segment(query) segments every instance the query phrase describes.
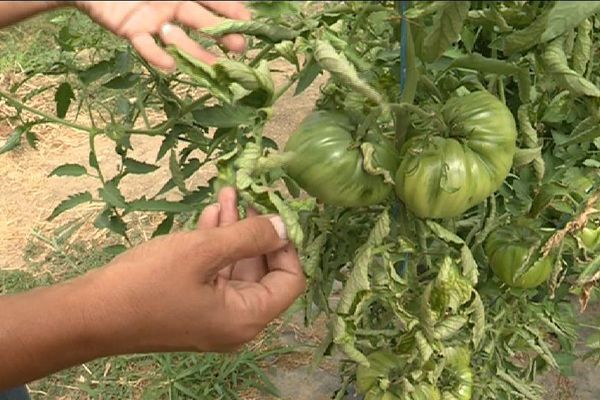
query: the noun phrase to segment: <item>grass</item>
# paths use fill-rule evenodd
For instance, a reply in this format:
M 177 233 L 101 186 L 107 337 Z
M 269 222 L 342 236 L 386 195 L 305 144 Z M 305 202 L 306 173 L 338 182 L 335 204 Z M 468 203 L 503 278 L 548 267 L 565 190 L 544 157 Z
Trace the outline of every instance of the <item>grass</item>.
M 117 37 L 96 24 L 84 14 L 74 9 L 62 9 L 37 16 L 13 26 L 0 30 L 0 74 L 20 72 L 35 72 L 46 71 L 54 64 L 61 62 L 70 64 L 77 51 L 84 49 L 100 47 L 107 50 L 115 49 L 126 45 L 125 41 Z
M 268 331 L 259 344 L 247 347 L 235 354 L 206 354 L 184 353 L 132 355 L 100 359 L 66 370 L 33 383 L 29 386 L 33 398 L 103 399 L 247 399 L 241 394 L 250 391 L 266 393 L 275 397 L 277 390 L 270 381 L 265 371 L 278 357 L 294 350 L 275 345 L 273 333 Z M 112 256 L 102 251 L 106 241 L 96 243 L 70 242 L 77 224 L 68 224 L 58 228 L 49 236 L 35 232 L 26 247 L 24 257 L 27 263 L 26 269 L 13 270 L 0 268 L 0 293 L 5 294 L 24 291 L 36 287 L 50 285 L 76 276 L 109 262 Z

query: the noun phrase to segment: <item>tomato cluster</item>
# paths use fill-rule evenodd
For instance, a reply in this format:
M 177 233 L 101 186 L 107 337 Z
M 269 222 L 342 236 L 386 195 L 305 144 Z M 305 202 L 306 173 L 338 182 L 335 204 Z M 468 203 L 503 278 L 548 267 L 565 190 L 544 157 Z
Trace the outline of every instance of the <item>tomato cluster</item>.
M 516 125 L 510 110 L 494 96 L 486 92 L 481 91 L 450 99 L 441 109 L 441 116 L 447 128 L 444 135 L 417 134 L 410 138 L 397 153 L 394 144 L 380 135 L 370 134 L 363 140 L 373 145 L 375 166 L 386 170 L 395 177 L 395 190 L 397 195 L 413 213 L 422 218 L 443 218 L 457 216 L 481 202 L 499 188 L 510 171 L 516 146 Z M 311 195 L 328 204 L 350 207 L 371 205 L 383 202 L 391 191 L 391 185 L 380 176 L 369 174 L 363 166 L 363 155 L 352 137 L 356 129 L 347 117 L 340 113 L 325 111 L 317 111 L 305 119 L 298 130 L 291 137 L 285 147 L 286 152 L 293 154 L 286 168 L 288 174 Z

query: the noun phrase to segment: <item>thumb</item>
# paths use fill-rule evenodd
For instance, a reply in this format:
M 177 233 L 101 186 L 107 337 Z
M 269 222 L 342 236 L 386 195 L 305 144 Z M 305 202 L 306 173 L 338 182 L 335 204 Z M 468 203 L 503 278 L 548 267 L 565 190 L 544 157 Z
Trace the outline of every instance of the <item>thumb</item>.
M 268 216 L 258 216 L 247 218 L 229 225 L 211 229 L 206 232 L 209 236 L 209 242 L 212 248 L 213 262 L 210 263 L 211 267 L 217 270 L 243 259 L 264 255 L 278 250 L 284 247 L 288 242 L 286 228 L 280 216 L 276 215 L 270 215 Z

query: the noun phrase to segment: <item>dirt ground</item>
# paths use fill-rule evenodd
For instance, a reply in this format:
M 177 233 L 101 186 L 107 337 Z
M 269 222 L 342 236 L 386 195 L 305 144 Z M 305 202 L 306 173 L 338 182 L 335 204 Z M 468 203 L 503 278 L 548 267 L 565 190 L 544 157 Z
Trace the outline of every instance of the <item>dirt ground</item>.
M 97 206 L 79 207 L 49 224 L 46 219 L 56 205 L 69 195 L 86 190 L 96 191 L 96 181 L 85 177 L 73 178 L 47 177 L 55 167 L 65 162 L 87 164 L 88 150 L 88 139 L 85 134 L 65 127 L 47 126 L 36 131 L 41 139 L 37 150 L 30 149 L 27 145 L 0 157 L 0 253 L 2 257 L 0 268 L 7 269 L 24 268 L 23 253 L 26 245 L 34 230 L 47 231 L 76 216 L 87 216 Z M 309 354 L 286 358 L 273 368 L 271 375 L 275 384 L 281 389 L 283 399 L 306 400 L 329 400 L 339 384 L 335 362 L 328 362 L 314 374 L 308 368 Z M 266 128 L 266 134 L 281 144 L 312 108 L 325 78 L 321 75 L 314 84 L 299 96 L 292 96 L 293 88 L 288 91 L 275 107 L 272 119 Z M 548 389 L 548 399 L 556 400 L 575 399 L 585 400 L 600 399 L 600 391 L 597 382 L 600 377 L 600 369 L 578 361 L 575 376 L 571 380 L 551 375 L 544 378 L 543 383 Z M 168 170 L 167 166 L 150 175 L 136 176 L 123 183 L 125 198 L 131 198 L 158 191 L 167 178 Z M 133 141 L 134 150 L 131 155 L 141 161 L 154 162 L 161 140 L 147 137 L 136 137 Z M 100 164 L 107 166 L 106 175 L 116 172 L 117 164 L 112 141 L 100 138 L 97 145 Z M 321 335 L 324 330 L 322 325 L 310 331 L 298 330 L 293 324 L 282 330 L 282 340 L 294 341 L 301 335 Z M 197 172 L 193 179 L 196 183 L 201 183 L 214 174 L 214 167 L 208 166 Z M 273 69 L 284 71 L 275 74 L 277 84 L 281 85 L 289 71 L 286 64 L 273 63 Z M 0 123 L 0 144 L 8 136 L 12 127 Z M 51 98 L 42 98 L 37 101 L 51 113 L 54 104 Z M 0 87 L 5 88 L 14 77 L 0 76 Z M 25 91 L 48 82 L 33 80 Z M 84 234 L 101 235 L 93 229 L 83 229 Z M 0 103 L 0 115 L 7 107 Z M 165 158 L 160 164 L 164 166 L 168 162 Z M 598 309 L 591 314 L 600 314 Z

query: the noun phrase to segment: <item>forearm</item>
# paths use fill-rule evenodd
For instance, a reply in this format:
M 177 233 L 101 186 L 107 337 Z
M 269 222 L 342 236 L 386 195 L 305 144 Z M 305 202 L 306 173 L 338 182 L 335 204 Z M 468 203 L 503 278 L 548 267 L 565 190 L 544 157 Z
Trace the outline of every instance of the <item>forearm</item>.
M 95 274 L 90 274 L 70 282 L 50 287 L 37 289 L 26 293 L 0 297 L 0 390 L 37 379 L 60 370 L 100 357 L 126 352 L 128 344 L 119 335 L 122 328 L 122 318 L 111 318 L 110 313 L 114 312 L 114 306 L 106 303 L 111 301 L 109 291 L 98 286 Z
M 57 8 L 71 5 L 73 2 L 65 1 L 0 1 L 0 28 L 6 27 L 45 11 L 49 11 Z

